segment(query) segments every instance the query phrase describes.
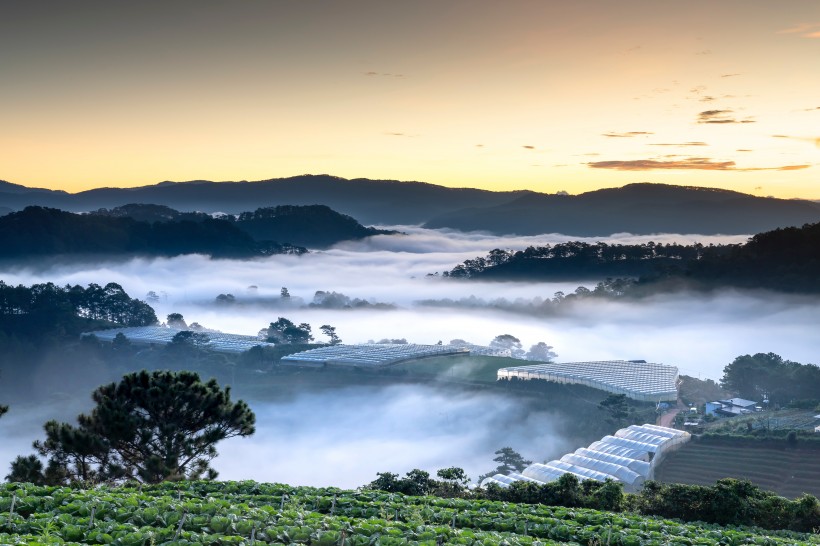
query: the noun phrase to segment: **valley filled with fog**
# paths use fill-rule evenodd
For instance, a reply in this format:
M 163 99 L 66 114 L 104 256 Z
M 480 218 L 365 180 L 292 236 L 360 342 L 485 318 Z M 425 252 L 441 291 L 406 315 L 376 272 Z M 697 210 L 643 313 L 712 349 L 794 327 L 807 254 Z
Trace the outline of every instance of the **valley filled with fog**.
M 214 260 L 199 256 L 64 265 L 4 267 L 0 276 L 8 285 L 53 282 L 58 285 L 118 282 L 132 297 L 144 298 L 153 291 L 159 299 L 151 303 L 161 321 L 171 312 L 182 313 L 186 321 L 230 333 L 254 335 L 279 317 L 311 324 L 317 341 L 325 341 L 318 326 L 332 324 L 345 344 L 387 339 L 405 339 L 411 343 L 433 344 L 458 339 L 485 346 L 500 333 L 518 337 L 525 349 L 542 341 L 554 347 L 558 361 L 640 359 L 678 366 L 682 374 L 719 380 L 724 367 L 742 353 L 773 352 L 796 362 L 815 362 L 820 351 L 820 339 L 814 330 L 820 321 L 820 305 L 813 297 L 727 290 L 709 294 L 682 292 L 635 300 L 582 299 L 549 314 L 533 311 L 532 303 L 553 298 L 556 292 L 572 293 L 578 286 L 594 287 L 596 281 L 539 282 L 482 282 L 429 276 L 496 248 L 515 249 L 574 240 L 563 236 L 502 237 L 399 226 L 402 236 L 377 236 L 300 256 L 282 255 L 248 261 Z M 249 439 L 234 439 L 220 444 L 215 466 L 224 479 L 252 479 L 315 485 L 359 486 L 375 478 L 376 471 L 404 472 L 416 467 L 431 470 L 454 465 L 464 467 L 473 477 L 492 468 L 492 451 L 509 444 L 533 460 L 544 460 L 576 448 L 555 432 L 555 419 L 511 395 L 448 390 L 446 385 L 376 387 L 365 386 L 291 393 L 282 399 L 248 400 L 257 415 L 257 433 Z M 59 400 L 13 409 L 0 423 L 5 440 L 0 448 L 0 471 L 18 454 L 31 452 L 30 441 L 40 437 L 42 423 L 49 417 L 72 421 L 77 412 L 90 406 L 87 392 L 68 392 Z M 661 235 L 643 238 L 626 235 L 584 240 L 614 243 L 671 242 L 708 244 L 746 241 L 746 237 L 709 237 L 693 235 Z M 352 309 L 309 307 L 317 291 L 335 292 L 374 304 Z M 234 296 L 230 304 L 216 302 L 219 294 Z M 449 305 L 421 305 L 430 301 L 453 300 Z M 280 298 L 281 287 L 287 288 L 291 298 Z

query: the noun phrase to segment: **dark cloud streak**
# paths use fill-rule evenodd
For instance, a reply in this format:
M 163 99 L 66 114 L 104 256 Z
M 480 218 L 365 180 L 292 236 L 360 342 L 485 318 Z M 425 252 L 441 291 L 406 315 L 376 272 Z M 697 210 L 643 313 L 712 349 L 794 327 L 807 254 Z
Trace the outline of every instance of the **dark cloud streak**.
M 760 167 L 738 168 L 734 161 L 715 161 L 709 158 L 699 157 L 690 157 L 686 159 L 667 161 L 653 159 L 633 160 L 617 160 L 593 162 L 587 164 L 590 168 L 609 169 L 623 171 L 681 170 L 699 170 L 743 172 L 768 170 L 785 171 L 802 170 L 810 167 L 810 165 L 789 165 L 777 167 Z

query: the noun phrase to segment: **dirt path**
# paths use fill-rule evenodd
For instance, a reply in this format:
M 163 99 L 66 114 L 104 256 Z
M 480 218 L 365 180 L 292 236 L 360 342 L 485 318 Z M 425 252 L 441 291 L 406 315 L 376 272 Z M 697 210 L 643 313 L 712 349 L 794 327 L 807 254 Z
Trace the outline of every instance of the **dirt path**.
M 658 426 L 671 427 L 673 422 L 676 415 L 682 411 L 689 410 L 679 399 L 677 405 L 675 408 L 669 410 L 658 418 L 657 422 Z

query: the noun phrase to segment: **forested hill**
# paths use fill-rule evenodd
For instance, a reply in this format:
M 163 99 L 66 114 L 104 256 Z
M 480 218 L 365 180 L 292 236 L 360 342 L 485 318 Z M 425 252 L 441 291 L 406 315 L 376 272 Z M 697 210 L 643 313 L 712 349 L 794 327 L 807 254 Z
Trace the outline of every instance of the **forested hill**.
M 304 253 L 306 249 L 276 242 L 259 242 L 229 221 L 208 218 L 198 221 L 187 220 L 149 223 L 137 221 L 131 218 L 88 214 L 81 215 L 43 207 L 27 207 L 25 210 L 0 217 L 0 259 L 14 259 L 49 256 L 121 256 L 132 255 L 155 256 L 171 256 L 196 253 L 219 257 L 245 258 L 283 253 Z
M 291 244 L 313 248 L 325 248 L 342 241 L 362 239 L 369 236 L 382 234 L 390 235 L 398 232 L 363 226 L 353 218 L 339 213 L 323 205 L 283 205 L 279 206 L 259 208 L 252 212 L 243 212 L 237 215 L 225 214 L 216 215 L 216 218 L 230 222 L 258 241 L 286 241 Z M 189 221 L 200 222 L 213 217 L 203 212 L 181 212 L 166 206 L 147 204 L 130 204 L 110 209 L 100 209 L 90 214 L 117 217 L 127 217 L 135 220 L 149 222 Z
M 468 260 L 443 274 L 448 277 L 511 280 L 602 279 L 615 276 L 640 277 L 639 285 L 650 288 L 661 281 L 677 280 L 704 287 L 732 286 L 746 288 L 762 288 L 790 292 L 819 293 L 820 286 L 820 222 L 797 228 L 783 228 L 755 235 L 746 244 L 712 246 L 644 243 L 639 245 L 615 245 L 574 242 L 528 248 L 522 251 L 493 250 L 486 256 Z
M 623 232 L 640 234 L 665 233 L 744 234 L 820 221 L 820 204 L 810 201 L 759 197 L 738 192 L 708 188 L 641 183 L 587 192 L 579 195 L 549 194 L 530 191 L 490 191 L 471 188 L 452 188 L 421 182 L 386 180 L 348 179 L 327 175 L 303 175 L 294 177 L 248 182 L 215 182 L 209 181 L 169 182 L 134 188 L 99 188 L 74 194 L 33 188 L 0 182 L 0 206 L 18 210 L 28 205 L 48 206 L 77 212 L 116 207 L 135 202 L 159 204 L 179 209 L 237 214 L 261 206 L 323 204 L 368 224 L 423 224 L 427 227 L 488 231 L 498 234 L 521 234 L 561 233 L 578 236 L 601 236 Z
M 272 207 L 260 208 L 253 212 L 244 212 L 228 219 L 235 222 L 238 227 L 258 240 L 270 239 L 291 241 L 295 244 L 311 247 L 327 247 L 345 240 L 355 240 L 374 235 L 395 235 L 397 231 L 383 230 L 364 226 L 353 218 L 339 213 L 324 205 L 295 206 L 290 204 Z

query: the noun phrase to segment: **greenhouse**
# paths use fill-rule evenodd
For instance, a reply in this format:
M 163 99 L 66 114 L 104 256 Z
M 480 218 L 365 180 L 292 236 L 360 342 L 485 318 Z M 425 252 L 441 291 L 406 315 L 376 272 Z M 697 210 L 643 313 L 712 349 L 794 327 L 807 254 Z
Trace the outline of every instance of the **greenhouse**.
M 563 456 L 559 461 L 580 467 L 608 474 L 623 483 L 627 492 L 633 492 L 644 483 L 645 477 L 631 470 L 627 467 L 623 465 L 587 457 L 573 453 Z
M 630 448 L 625 446 L 612 444 L 601 441 L 595 441 L 587 448 L 590 450 L 602 453 L 617 455 L 623 457 L 646 462 L 650 462 L 650 452 L 644 449 L 634 448 Z
M 560 383 L 579 384 L 616 394 L 623 394 L 632 399 L 647 402 L 670 401 L 677 400 L 678 369 L 674 366 L 636 361 L 613 360 L 609 361 L 576 362 L 572 363 L 542 363 L 534 365 L 505 368 L 498 370 L 498 380 L 516 378 L 520 380 L 540 379 Z
M 586 448 L 579 448 L 574 453 L 581 456 L 589 458 L 617 464 L 625 467 L 649 480 L 651 474 L 651 467 L 649 463 L 645 461 L 613 454 L 596 451 Z
M 539 463 L 534 463 L 523 470 L 522 474 L 526 477 L 545 483 L 557 480 L 559 478 L 568 472 L 564 469 L 558 468 Z M 573 473 L 582 481 L 589 478 L 585 476 Z
M 190 331 L 202 336 L 198 342 L 198 346 L 217 352 L 238 353 L 244 352 L 256 346 L 273 346 L 273 344 L 262 341 L 256 336 L 250 336 L 208 331 L 204 332 L 185 330 L 161 326 L 148 326 L 144 327 L 119 328 L 82 333 L 83 337 L 94 335 L 101 341 L 112 342 L 117 335 L 121 333 L 132 343 L 150 345 L 168 345 L 178 333 L 185 331 Z
M 559 460 L 532 464 L 519 473 L 510 473 L 506 476 L 499 474 L 484 480 L 481 485 L 492 483 L 505 487 L 516 481 L 526 480 L 546 483 L 556 480 L 566 473 L 571 473 L 581 480 L 590 479 L 601 481 L 609 479 L 623 483 L 625 492 L 637 491 L 647 479 L 651 479 L 655 468 L 665 453 L 678 447 L 690 439 L 689 433 L 655 425 L 633 425 L 593 443 L 587 448 L 581 448 L 572 453 L 565 455 Z M 632 435 L 639 437 L 647 441 L 639 441 L 625 437 Z
M 469 354 L 469 349 L 444 345 L 390 344 L 377 344 L 345 345 L 339 344 L 319 348 L 293 354 L 282 358 L 282 363 L 300 366 L 310 366 L 333 365 L 372 368 L 377 368 L 400 363 L 405 361 L 437 356 L 458 355 Z

